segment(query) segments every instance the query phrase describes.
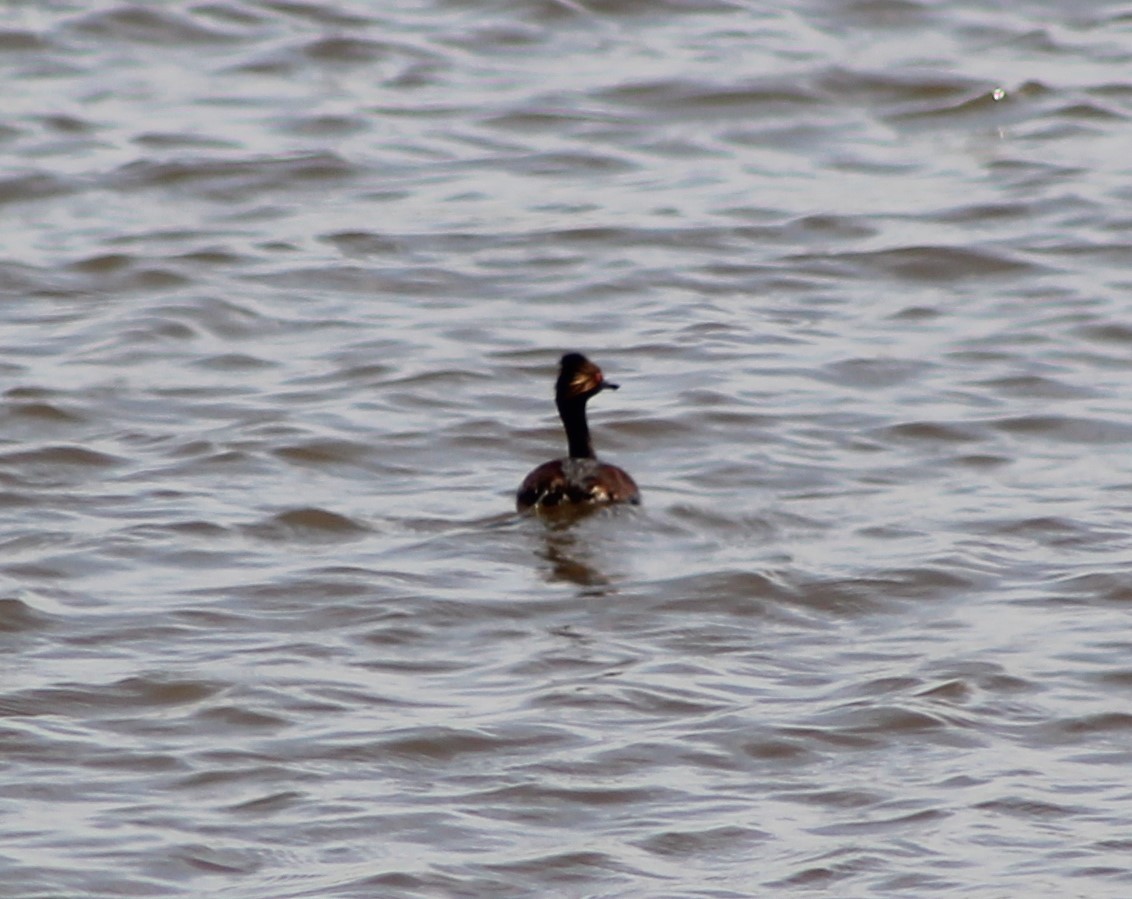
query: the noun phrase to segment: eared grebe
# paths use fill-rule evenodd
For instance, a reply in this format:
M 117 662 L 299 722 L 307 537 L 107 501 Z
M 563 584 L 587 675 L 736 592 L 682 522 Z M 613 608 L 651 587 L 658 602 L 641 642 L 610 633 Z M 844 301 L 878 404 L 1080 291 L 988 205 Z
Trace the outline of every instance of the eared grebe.
M 600 368 L 579 353 L 568 353 L 561 358 L 560 369 L 556 384 L 556 403 L 568 440 L 569 456 L 544 463 L 528 474 L 519 488 L 516 499 L 518 511 L 624 502 L 636 504 L 640 501 L 638 487 L 623 469 L 597 460 L 592 446 L 586 415 L 586 402 L 604 389 L 617 389 L 618 385 L 605 381 Z

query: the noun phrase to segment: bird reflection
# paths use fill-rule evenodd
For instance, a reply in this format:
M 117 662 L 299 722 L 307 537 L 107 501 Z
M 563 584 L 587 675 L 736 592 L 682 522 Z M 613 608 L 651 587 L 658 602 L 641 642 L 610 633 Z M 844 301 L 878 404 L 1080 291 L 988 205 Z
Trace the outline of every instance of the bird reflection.
M 599 560 L 594 558 L 594 548 L 602 543 L 601 537 L 591 531 L 580 533 L 576 530 L 571 530 L 571 526 L 598 513 L 591 510 L 556 516 L 552 521 L 543 520 L 546 527 L 543 537 L 543 545 L 537 554 L 551 565 L 545 572 L 546 581 L 571 583 L 583 588 L 585 595 L 604 595 L 610 592 L 611 578 L 598 566 Z

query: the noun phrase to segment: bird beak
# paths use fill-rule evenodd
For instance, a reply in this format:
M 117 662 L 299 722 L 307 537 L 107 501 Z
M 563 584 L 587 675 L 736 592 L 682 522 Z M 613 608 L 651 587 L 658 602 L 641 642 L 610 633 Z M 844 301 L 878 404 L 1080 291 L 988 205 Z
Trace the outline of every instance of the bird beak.
M 619 385 L 611 382 L 603 381 L 602 385 L 602 389 L 616 390 L 619 389 Z

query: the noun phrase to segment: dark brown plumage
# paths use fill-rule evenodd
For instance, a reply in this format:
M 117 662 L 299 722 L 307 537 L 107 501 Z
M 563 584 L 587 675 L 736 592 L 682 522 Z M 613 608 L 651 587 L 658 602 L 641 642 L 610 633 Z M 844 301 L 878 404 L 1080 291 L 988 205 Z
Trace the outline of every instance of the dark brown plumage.
M 562 357 L 556 385 L 556 403 L 568 440 L 569 456 L 541 464 L 526 476 L 517 493 L 516 504 L 520 512 L 565 507 L 574 507 L 624 502 L 637 504 L 640 500 L 639 491 L 634 481 L 624 470 L 597 459 L 593 451 L 586 415 L 586 402 L 604 389 L 618 389 L 618 385 L 606 382 L 600 368 L 579 353 L 568 353 Z

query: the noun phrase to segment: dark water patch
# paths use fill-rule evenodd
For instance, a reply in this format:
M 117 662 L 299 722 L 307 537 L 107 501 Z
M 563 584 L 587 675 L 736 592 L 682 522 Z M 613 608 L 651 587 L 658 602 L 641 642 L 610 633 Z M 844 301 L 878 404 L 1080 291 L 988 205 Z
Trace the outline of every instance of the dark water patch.
M 43 115 L 39 120 L 45 128 L 57 133 L 79 135 L 90 134 L 99 130 L 96 123 L 70 114 L 60 113 Z
M 818 238 L 839 241 L 863 240 L 876 236 L 877 227 L 862 217 L 826 213 L 807 215 L 794 220 L 781 228 L 777 229 L 779 236 L 796 240 L 801 240 Z
M 581 111 L 570 107 L 561 107 L 549 100 L 535 106 L 529 102 L 501 111 L 494 110 L 483 118 L 483 123 L 488 127 L 519 133 L 549 133 L 560 134 L 578 130 L 582 127 L 598 123 L 614 124 L 624 121 L 623 117 L 605 111 L 594 109 Z
M 856 358 L 833 363 L 824 367 L 819 377 L 832 383 L 868 389 L 891 387 L 906 383 L 919 378 L 934 367 L 932 362 L 925 360 L 882 358 Z
M 239 76 L 286 78 L 299 76 L 304 66 L 304 61 L 296 50 L 283 50 L 275 49 L 251 59 L 243 59 L 231 66 L 227 73 Z
M 1074 121 L 1107 123 L 1126 121 L 1129 117 L 1126 113 L 1107 104 L 1102 104 L 1097 101 L 1080 100 L 1067 102 L 1056 110 L 1052 115 Z
M 246 6 L 240 6 L 221 0 L 215 2 L 207 2 L 195 4 L 193 8 L 194 15 L 204 18 L 215 20 L 225 24 L 234 24 L 244 26 L 262 25 L 268 21 L 268 17 L 257 9 L 253 9 Z
M 877 69 L 834 66 L 825 71 L 815 82 L 815 86 L 828 96 L 857 103 L 902 104 L 949 103 L 969 96 L 981 83 L 971 78 L 930 67 Z
M 929 686 L 913 694 L 918 697 L 960 705 L 964 704 L 971 700 L 974 694 L 972 686 L 964 681 L 955 679 Z
M 280 123 L 280 129 L 284 132 L 300 136 L 327 137 L 334 135 L 344 137 L 362 132 L 372 126 L 363 117 L 347 115 L 327 115 L 323 114 L 287 119 Z
M 328 26 L 343 28 L 362 28 L 376 23 L 374 19 L 330 5 L 322 3 L 304 2 L 297 0 L 264 0 L 261 7 L 298 20 Z
M 659 832 L 635 844 L 644 851 L 663 858 L 686 859 L 699 859 L 706 854 L 712 857 L 725 856 L 750 851 L 770 837 L 768 833 L 753 827 L 734 825 L 725 825 L 700 829 L 676 829 Z
M 760 763 L 789 765 L 793 766 L 818 762 L 822 755 L 815 751 L 813 746 L 803 741 L 788 739 L 780 735 L 776 735 L 745 741 L 741 747 L 741 751 L 745 757 Z
M 251 453 L 225 446 L 217 446 L 209 443 L 195 441 L 190 444 L 176 449 L 170 452 L 170 458 L 182 460 L 180 464 L 167 469 L 167 473 L 194 474 L 213 474 L 222 468 L 234 477 L 242 473 L 250 476 L 265 472 L 267 467 L 261 458 Z M 242 420 L 241 411 L 235 408 L 210 410 L 214 416 L 221 419 Z
M 145 525 L 145 532 L 157 535 L 165 534 L 179 536 L 207 539 L 214 539 L 226 537 L 232 533 L 230 529 L 214 522 L 202 520 L 188 520 L 163 524 Z
M 776 889 L 797 888 L 808 890 L 827 890 L 842 881 L 862 873 L 862 865 L 849 861 L 839 864 L 811 865 L 786 878 L 770 882 L 766 886 Z
M 497 789 L 475 796 L 478 801 L 492 804 L 501 810 L 500 814 L 513 822 L 529 825 L 573 824 L 578 822 L 579 815 L 594 810 L 615 811 L 619 809 L 670 797 L 674 788 L 649 790 L 611 785 L 588 784 L 583 780 L 576 786 L 552 786 L 553 778 L 549 782 L 532 782 Z M 565 775 L 566 780 L 574 780 Z
M 21 600 L 14 598 L 0 598 L 0 633 L 17 633 L 43 630 L 50 626 L 51 619 Z M 4 570 L 7 575 L 15 574 L 6 566 Z
M 293 463 L 318 467 L 342 464 L 355 464 L 371 453 L 371 448 L 366 445 L 343 440 L 321 439 L 279 448 L 273 451 L 277 456 Z
M 1029 193 L 1047 190 L 1050 186 L 1072 180 L 1083 173 L 1079 166 L 1062 164 L 1053 161 L 1033 158 L 1004 158 L 991 161 L 987 165 L 989 175 L 1017 191 Z
M 66 177 L 38 172 L 30 172 L 25 174 L 0 177 L 0 204 L 25 202 L 40 200 L 73 192 L 76 188 L 76 184 Z
M 1005 249 L 937 246 L 911 246 L 877 251 L 833 254 L 818 260 L 827 264 L 849 264 L 855 271 L 891 276 L 901 280 L 924 283 L 951 283 L 968 279 L 975 279 L 1035 274 L 1042 269 L 1037 264 L 1023 260 Z M 811 257 L 797 257 L 801 260 Z
M 911 708 L 903 705 L 858 702 L 826 713 L 821 716 L 824 725 L 836 728 L 839 732 L 868 740 L 893 740 L 912 735 L 930 735 L 932 739 L 950 745 L 973 745 L 970 737 L 963 737 L 946 718 L 923 709 Z
M 571 247 L 576 245 L 587 252 L 586 260 L 602 247 L 640 248 L 651 250 L 668 248 L 675 252 L 698 250 L 717 253 L 728 249 L 740 254 L 746 254 L 752 245 L 757 246 L 771 241 L 790 243 L 789 236 L 780 228 L 731 223 L 719 225 L 683 226 L 652 225 L 629 228 L 609 226 L 587 226 L 549 229 L 531 236 L 534 243 Z M 701 262 L 701 271 L 712 273 L 720 271 L 737 275 L 763 275 L 780 274 L 780 269 L 756 257 Z
M 929 823 L 936 823 L 950 815 L 947 811 L 933 809 L 928 809 L 884 817 L 873 817 L 868 821 L 843 822 L 815 827 L 811 829 L 813 833 L 838 836 L 857 835 L 865 833 L 880 834 L 894 829 L 904 831 Z
M 235 705 L 222 705 L 202 709 L 194 715 L 211 734 L 218 731 L 277 730 L 290 724 L 288 719 L 282 716 Z
M 48 401 L 57 398 L 61 395 L 61 391 L 29 384 L 27 385 L 18 385 L 7 388 L 3 394 L 4 398 L 20 401 Z
M 636 162 L 624 154 L 603 153 L 579 151 L 571 152 L 557 151 L 528 154 L 511 160 L 511 167 L 514 171 L 538 177 L 591 176 L 628 172 L 638 167 Z
M 535 47 L 544 41 L 545 35 L 541 28 L 519 22 L 502 21 L 477 23 L 465 26 L 458 31 L 446 34 L 442 40 L 444 45 L 473 51 L 478 53 L 494 47 L 509 51 L 519 48 L 523 49 Z
M 249 875 L 261 869 L 266 860 L 260 857 L 260 853 L 244 849 L 230 848 L 216 848 L 205 845 L 186 846 L 174 853 L 174 857 L 185 863 L 190 868 L 210 875 Z
M 942 422 L 918 421 L 894 425 L 877 431 L 874 436 L 883 443 L 888 442 L 887 437 L 903 443 L 916 442 L 951 444 L 986 440 L 987 433 L 976 424 L 964 422 Z
M 780 794 L 781 798 L 786 798 L 806 804 L 833 811 L 840 810 L 858 811 L 874 807 L 883 801 L 884 793 L 880 791 L 871 791 L 846 787 L 847 788 L 825 789 L 815 791 L 809 790 L 798 792 L 787 791 Z
M 586 0 L 585 4 L 572 0 L 545 0 L 539 7 L 549 18 L 572 17 L 598 15 L 605 19 L 621 16 L 640 16 L 652 18 L 658 10 L 664 11 L 664 21 L 680 21 L 676 17 L 686 16 L 695 19 L 702 15 L 733 12 L 735 7 L 731 0 L 699 0 L 695 3 L 687 3 L 682 0 L 661 0 L 657 3 L 650 0 Z
M 632 874 L 647 881 L 663 882 L 663 875 L 641 868 L 615 856 L 595 850 L 558 852 L 505 863 L 500 862 L 484 864 L 485 869 L 498 874 L 505 874 L 510 878 L 524 876 L 532 877 L 537 882 L 549 882 L 564 890 L 577 889 L 599 877 L 603 879 L 613 873 Z
M 1132 325 L 1119 322 L 1107 322 L 1096 324 L 1092 324 L 1078 328 L 1075 333 L 1082 338 L 1090 341 L 1127 347 L 1132 345 Z
M 128 327 L 123 328 L 115 335 L 113 343 L 105 345 L 87 356 L 88 361 L 101 362 L 108 365 L 139 364 L 169 356 L 171 346 L 178 344 L 189 344 L 200 337 L 200 332 L 189 324 L 162 315 L 133 323 Z M 117 289 L 125 289 L 122 284 Z
M 1074 807 L 1037 799 L 1017 796 L 1010 796 L 978 803 L 975 807 L 981 810 L 1023 819 L 1035 819 L 1040 820 L 1065 818 L 1089 813 L 1088 809 L 1080 806 Z
M 1059 379 L 1035 375 L 1014 375 L 988 379 L 976 382 L 980 385 L 1007 396 L 1029 397 L 1052 399 L 1070 399 L 1095 397 L 1100 394 L 1095 388 L 1068 383 Z
M 168 292 L 193 283 L 193 275 L 161 265 L 156 265 L 150 260 L 117 253 L 111 254 L 101 254 L 78 261 L 68 266 L 69 271 L 88 276 L 87 289 L 93 286 L 92 280 L 97 278 L 97 286 L 100 291 L 116 293 L 143 292 Z
M 1094 269 L 1107 268 L 1127 258 L 1128 243 L 1123 241 L 1104 242 L 1095 240 L 1050 240 L 1035 248 L 1035 255 L 1048 258 L 1054 261 L 1055 267 L 1073 266 L 1073 268 Z M 1096 212 L 1086 212 L 1081 217 L 1087 219 L 1095 218 Z M 1068 315 L 1066 320 L 1073 320 Z M 1082 316 L 1075 319 L 1081 320 Z
M 971 533 L 981 533 L 991 535 L 1030 539 L 1052 547 L 1085 547 L 1096 546 L 1099 537 L 1092 528 L 1080 522 L 1057 516 L 1042 517 L 1017 519 L 1013 518 L 969 523 L 967 526 Z
M 192 364 L 199 367 L 215 371 L 229 371 L 234 372 L 251 371 L 276 367 L 278 363 L 241 353 L 226 353 L 217 355 L 195 359 Z
M 604 101 L 642 110 L 664 109 L 668 113 L 677 112 L 697 118 L 713 118 L 724 113 L 730 116 L 741 115 L 748 117 L 761 113 L 765 115 L 780 113 L 783 107 L 814 104 L 818 100 L 812 92 L 795 81 L 768 79 L 735 84 L 727 83 L 716 85 L 707 84 L 702 81 L 677 79 L 630 82 L 598 93 L 598 97 Z
M 851 579 L 831 579 L 827 581 L 813 581 L 805 585 L 802 601 L 807 605 L 840 615 L 855 615 L 878 611 L 893 600 L 922 599 L 956 600 L 974 588 L 975 582 L 968 574 L 936 567 L 923 566 L 915 568 L 881 571 Z
M 541 698 L 537 704 L 542 707 L 562 709 L 573 708 L 586 708 L 608 712 L 618 708 L 627 714 L 650 717 L 659 720 L 670 720 L 674 718 L 699 718 L 726 710 L 730 706 L 714 697 L 693 694 L 689 691 L 664 690 L 630 686 L 610 683 L 605 685 L 597 684 L 585 690 L 576 690 L 568 693 L 556 690 Z M 633 766 L 641 763 L 641 758 L 635 758 Z M 606 765 L 611 764 L 612 759 L 604 758 Z
M 225 340 L 265 340 L 278 335 L 309 328 L 309 324 L 302 319 L 289 321 L 263 314 L 255 305 L 211 297 L 199 299 L 190 305 L 176 305 L 167 307 L 161 311 L 173 316 L 183 317 L 196 323 L 208 333 Z M 264 361 L 259 356 L 253 356 L 257 363 Z M 275 360 L 265 364 L 276 365 Z
M 363 535 L 370 529 L 346 516 L 327 510 L 315 507 L 303 507 L 281 512 L 263 521 L 245 528 L 251 535 L 266 540 L 331 540 L 354 539 Z
M 399 676 L 404 675 L 426 676 L 449 674 L 466 670 L 468 666 L 460 661 L 420 657 L 414 653 L 409 658 L 384 658 L 380 660 L 370 661 L 360 664 L 363 669 Z M 425 642 L 428 636 L 428 631 L 404 627 L 389 627 L 366 634 L 365 642 L 384 648 L 389 647 L 410 646 L 415 648 Z M 423 703 L 427 705 L 439 705 L 439 703 Z
M 1061 744 L 1067 743 L 1072 745 L 1082 743 L 1095 746 L 1098 738 L 1108 738 L 1125 741 L 1132 730 L 1132 714 L 1124 712 L 1102 712 L 1098 713 L 1060 719 L 1041 726 L 1040 731 L 1049 739 Z
M 1084 418 L 1061 415 L 1027 415 L 996 420 L 987 423 L 992 427 L 1012 435 L 1041 437 L 1062 442 L 1090 444 L 1112 444 L 1132 442 L 1132 424 L 1096 418 Z
M 194 279 L 189 275 L 168 269 L 160 268 L 147 268 L 131 273 L 129 277 L 123 279 L 115 285 L 115 290 L 126 291 L 136 291 L 161 292 L 192 284 Z
M 932 217 L 935 221 L 960 225 L 999 223 L 1006 225 L 1013 222 L 1025 221 L 1036 214 L 1036 203 L 1017 202 L 989 202 L 963 203 L 953 207 L 932 211 Z
M 943 313 L 938 309 L 932 307 L 920 306 L 908 306 L 893 314 L 891 318 L 897 321 L 908 321 L 913 322 L 930 321 L 940 317 Z
M 963 364 L 969 363 L 973 366 L 991 366 L 996 364 L 1015 365 L 1019 358 L 1015 351 L 997 347 L 1001 347 L 1001 339 L 996 337 L 988 340 L 968 341 L 967 348 L 950 351 L 944 355 L 951 361 Z M 1030 340 L 1029 335 L 1022 335 L 1022 340 Z
M 125 461 L 119 457 L 80 446 L 68 445 L 44 446 L 31 450 L 17 450 L 0 455 L 0 465 L 7 465 L 22 471 L 33 471 L 48 472 L 54 469 L 69 468 L 88 468 L 100 470 L 117 466 Z
M 132 142 L 138 146 L 153 150 L 236 150 L 240 146 L 235 142 L 187 132 L 168 132 L 147 132 L 131 137 Z
M 170 47 L 176 47 L 188 44 L 200 44 L 224 42 L 236 39 L 237 35 L 198 23 L 192 16 L 167 9 L 157 9 L 136 5 L 120 5 L 113 8 L 80 17 L 69 22 L 69 28 L 80 34 L 107 40 L 118 40 Z
M 393 736 L 382 736 L 373 741 L 372 748 L 367 751 L 367 756 L 391 756 L 421 764 L 444 764 L 457 761 L 470 761 L 479 756 L 495 756 L 516 754 L 531 746 L 560 746 L 573 741 L 559 729 L 542 728 L 504 734 L 494 734 L 481 731 L 442 726 L 426 726 L 409 730 Z M 533 787 L 514 788 L 523 790 L 538 789 Z
M 179 680 L 156 676 L 138 676 L 103 685 L 75 684 L 10 693 L 5 698 L 5 716 L 65 715 L 84 718 L 92 714 L 105 715 L 117 715 L 137 712 L 143 709 L 156 709 L 195 705 L 213 696 L 222 689 L 222 685 L 194 680 Z
M 466 876 L 446 875 L 435 873 L 424 874 L 406 871 L 389 870 L 376 874 L 369 875 L 347 885 L 359 895 L 415 896 L 432 892 L 440 894 L 472 889 L 485 890 L 490 894 L 500 891 L 498 895 L 505 896 L 512 885 L 500 879 L 481 879 L 472 880 Z
M 875 678 L 856 684 L 839 692 L 837 695 L 856 695 L 872 697 L 895 694 L 903 694 L 909 692 L 913 688 L 920 686 L 922 682 L 918 678 L 906 676 L 884 676 L 886 677 Z
M 1124 107 L 1132 106 L 1132 88 L 1127 83 L 1117 82 L 1092 84 L 1088 94 L 1102 97 L 1109 101 L 1117 103 Z
M 1029 81 L 1007 91 L 996 84 L 987 84 L 970 92 L 964 96 L 904 104 L 885 113 L 885 120 L 893 124 L 935 127 L 950 127 L 959 123 L 1001 127 L 1045 114 L 1047 106 L 1053 101 L 1053 91 L 1040 83 Z
M 465 369 L 440 367 L 422 371 L 416 371 L 388 381 L 388 386 L 404 387 L 433 387 L 450 390 L 459 385 L 470 387 L 477 387 L 491 382 L 491 375 L 484 371 L 472 371 Z
M 12 578 L 22 582 L 37 581 L 44 581 L 48 582 L 62 580 L 72 575 L 63 568 L 46 562 L 40 563 L 11 563 L 0 566 L 0 571 Z
M 697 611 L 703 614 L 725 614 L 729 616 L 758 617 L 773 615 L 773 603 L 795 600 L 793 592 L 768 576 L 757 571 L 731 571 L 672 578 L 665 581 L 660 593 L 668 598 L 662 607 L 668 612 Z
M 110 183 L 119 190 L 172 189 L 191 190 L 198 196 L 204 196 L 217 201 L 230 202 L 237 197 L 248 197 L 276 190 L 285 185 L 292 189 L 304 186 L 310 189 L 324 189 L 327 184 L 352 178 L 360 173 L 360 168 L 333 152 L 318 152 L 291 156 L 233 159 L 188 158 L 178 161 L 161 161 L 139 160 L 123 166 L 110 176 Z M 0 201 L 4 197 L 0 188 Z
M 100 253 L 77 260 L 69 264 L 68 268 L 76 272 L 88 274 L 101 275 L 117 273 L 137 265 L 139 261 L 138 257 L 123 253 Z
M 1123 604 L 1132 602 L 1132 581 L 1121 572 L 1114 571 L 1070 576 L 1058 580 L 1053 587 L 1054 594 L 1058 596 L 1070 595 L 1086 602 L 1102 601 Z
M 83 422 L 87 420 L 83 415 L 67 410 L 56 404 L 47 402 L 26 402 L 22 403 L 8 403 L 0 414 L 0 418 L 22 419 L 31 423 L 52 424 L 74 424 Z
M 86 760 L 84 767 L 104 771 L 122 771 L 140 774 L 144 773 L 155 774 L 181 774 L 189 768 L 186 760 L 161 752 L 132 751 L 125 753 L 116 748 L 110 747 Z
M 32 31 L 5 28 L 0 30 L 0 53 L 44 52 L 50 46 L 43 36 Z
M 409 41 L 402 43 L 367 37 L 332 34 L 313 38 L 304 38 L 290 46 L 273 48 L 250 59 L 245 59 L 231 67 L 230 72 L 237 75 L 277 77 L 308 77 L 319 72 L 347 76 L 351 68 L 369 72 L 373 80 L 392 92 L 417 89 L 442 84 L 448 63 L 446 57 L 420 42 Z M 332 117 L 340 122 L 351 121 L 356 128 L 367 127 L 373 121 L 367 116 Z M 408 106 L 390 104 L 380 111 L 387 114 L 413 115 Z M 429 150 L 429 155 L 441 155 L 435 150 Z
M 305 794 L 292 790 L 285 790 L 264 796 L 238 802 L 227 807 L 226 811 L 232 814 L 253 816 L 257 817 L 261 815 L 269 816 L 278 812 L 286 811 L 299 806 L 306 800 Z
M 402 251 L 405 239 L 367 231 L 345 231 L 320 236 L 320 240 L 330 243 L 345 255 L 361 257 L 394 255 Z
M 324 387 L 330 385 L 349 385 L 351 389 L 362 393 L 366 393 L 388 382 L 394 372 L 398 371 L 397 367 L 390 363 L 372 362 L 352 363 L 346 358 L 329 371 L 315 374 L 303 374 L 296 377 L 291 383 L 315 387 Z M 374 346 L 374 355 L 380 355 L 382 347 Z
M 302 49 L 304 55 L 315 62 L 342 65 L 368 64 L 403 57 L 419 59 L 439 58 L 439 54 L 427 52 L 418 46 L 368 38 L 335 35 L 321 37 L 305 44 Z
M 272 274 L 249 276 L 255 282 L 297 289 L 302 288 L 355 293 L 370 296 L 416 296 L 419 302 L 429 302 L 436 308 L 457 308 L 465 305 L 469 297 L 492 298 L 491 287 L 499 288 L 495 279 L 475 277 L 453 269 L 415 267 L 380 270 L 338 263 L 327 267 L 278 270 Z
M 236 228 L 221 228 L 217 227 L 201 229 L 176 227 L 153 227 L 140 232 L 125 231 L 107 237 L 105 243 L 110 246 L 136 247 L 140 246 L 160 248 L 162 253 L 175 251 L 186 245 L 209 245 L 216 240 L 237 238 L 243 233 Z

